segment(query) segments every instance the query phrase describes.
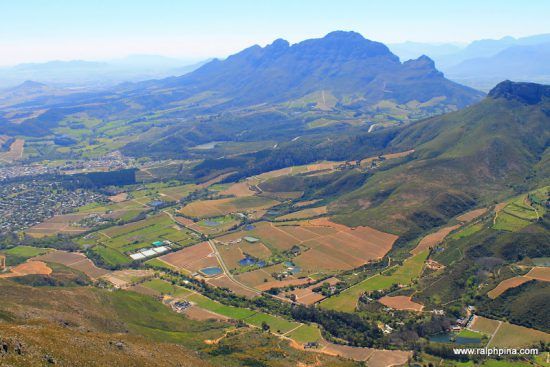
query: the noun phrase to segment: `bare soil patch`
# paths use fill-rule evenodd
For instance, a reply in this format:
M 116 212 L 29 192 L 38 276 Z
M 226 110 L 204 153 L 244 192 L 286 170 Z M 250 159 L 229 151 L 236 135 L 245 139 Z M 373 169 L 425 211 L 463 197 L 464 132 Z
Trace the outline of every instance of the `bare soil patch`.
M 423 310 L 424 306 L 411 300 L 411 296 L 385 296 L 379 299 L 379 301 L 382 304 L 393 309 L 399 310 L 412 311 L 419 312 Z
M 451 232 L 459 228 L 461 226 L 457 224 L 452 226 L 444 227 L 435 232 L 428 235 L 421 239 L 417 247 L 410 252 L 415 255 L 429 248 L 433 248 L 442 242 L 447 235 Z
M 49 275 L 52 273 L 52 269 L 45 263 L 41 261 L 28 261 L 11 268 L 10 273 L 0 274 L 0 278 L 6 278 L 22 276 L 29 275 Z
M 488 297 L 492 299 L 495 299 L 509 289 L 517 287 L 529 281 L 530 279 L 526 277 L 522 276 L 519 276 L 511 278 L 502 281 L 493 289 L 487 293 Z

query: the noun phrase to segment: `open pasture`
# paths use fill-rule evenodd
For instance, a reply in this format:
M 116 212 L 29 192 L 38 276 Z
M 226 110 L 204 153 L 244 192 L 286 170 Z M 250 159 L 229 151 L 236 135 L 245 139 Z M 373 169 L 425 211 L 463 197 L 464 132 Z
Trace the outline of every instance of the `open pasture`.
M 321 307 L 341 311 L 354 312 L 357 301 L 361 295 L 365 292 L 388 289 L 394 284 L 403 285 L 407 285 L 420 276 L 422 272 L 424 265 L 428 255 L 428 250 L 424 251 L 405 260 L 402 265 L 392 267 L 379 274 L 373 276 L 362 281 L 334 296 L 328 298 L 321 303 Z
M 279 202 L 266 197 L 254 196 L 247 196 L 243 197 L 239 197 L 208 200 L 199 200 L 191 203 L 183 207 L 180 211 L 183 215 L 194 218 L 208 218 L 227 215 L 233 213 L 252 213 L 272 207 L 278 204 Z

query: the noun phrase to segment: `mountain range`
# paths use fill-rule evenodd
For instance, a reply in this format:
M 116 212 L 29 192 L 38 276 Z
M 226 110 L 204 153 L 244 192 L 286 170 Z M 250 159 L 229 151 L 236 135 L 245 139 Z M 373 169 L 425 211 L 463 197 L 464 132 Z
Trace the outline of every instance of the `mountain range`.
M 278 113 L 272 117 L 282 122 L 300 120 L 302 125 L 319 118 L 329 118 L 335 121 L 349 120 L 353 123 L 399 123 L 461 108 L 481 100 L 483 93 L 448 80 L 436 69 L 432 60 L 425 56 L 402 63 L 385 45 L 366 39 L 358 33 L 338 31 L 319 39 L 308 40 L 292 45 L 283 40 L 277 40 L 266 47 L 252 46 L 224 60 L 216 59 L 183 76 L 133 83 L 126 83 L 98 92 L 88 91 L 55 98 L 41 96 L 39 103 L 28 101 L 23 104 L 14 104 L 10 108 L 18 110 L 40 108 L 41 114 L 24 121 L 17 120 L 18 126 L 4 125 L 4 132 L 15 131 L 25 134 L 25 130 L 38 134 L 46 134 L 63 119 L 76 113 L 85 114 L 89 117 L 109 120 L 134 119 L 150 119 L 154 112 L 154 120 L 172 124 L 175 118 L 188 122 L 200 116 L 211 116 L 221 112 L 243 115 L 250 121 L 250 113 Z M 9 121 L 9 114 L 3 117 Z M 232 137 L 221 136 L 224 140 Z
M 541 34 L 532 36 L 516 38 L 509 36 L 498 39 L 486 39 L 474 41 L 464 46 L 456 44 L 436 44 L 408 42 L 390 45 L 390 49 L 402 59 L 407 60 L 425 54 L 434 59 L 436 64 L 446 75 L 449 79 L 481 90 L 488 91 L 499 82 L 506 79 L 544 83 L 550 82 L 550 73 L 548 67 L 550 63 L 550 34 Z

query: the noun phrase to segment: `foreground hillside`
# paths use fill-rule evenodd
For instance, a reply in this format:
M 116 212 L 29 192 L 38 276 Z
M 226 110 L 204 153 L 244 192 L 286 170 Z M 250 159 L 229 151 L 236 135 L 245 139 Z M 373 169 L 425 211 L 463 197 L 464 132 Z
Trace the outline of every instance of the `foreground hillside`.
M 300 362 L 331 366 L 351 366 L 355 364 L 326 356 L 309 354 L 293 349 L 273 336 L 250 330 L 225 338 L 220 344 L 208 345 L 204 340 L 213 340 L 223 336 L 228 329 L 229 323 L 210 321 L 192 321 L 173 312 L 166 306 L 150 297 L 124 291 L 111 292 L 94 288 L 77 286 L 59 287 L 46 287 L 22 285 L 17 283 L 37 284 L 32 275 L 14 281 L 0 280 L 0 290 L 3 300 L 0 306 L 0 365 L 5 366 L 42 366 L 46 365 L 75 366 L 248 366 L 252 363 L 264 366 L 284 366 Z M 59 277 L 55 271 L 52 277 Z

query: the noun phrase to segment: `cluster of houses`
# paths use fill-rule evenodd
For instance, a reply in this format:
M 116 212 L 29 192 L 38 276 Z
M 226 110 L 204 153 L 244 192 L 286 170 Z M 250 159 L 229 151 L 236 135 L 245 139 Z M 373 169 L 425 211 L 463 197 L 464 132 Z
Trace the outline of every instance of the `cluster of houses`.
M 172 243 L 167 240 L 162 241 L 156 241 L 152 243 L 152 247 L 139 250 L 139 251 L 129 255 L 133 260 L 141 260 L 150 257 L 156 256 L 166 252 L 171 249 Z

